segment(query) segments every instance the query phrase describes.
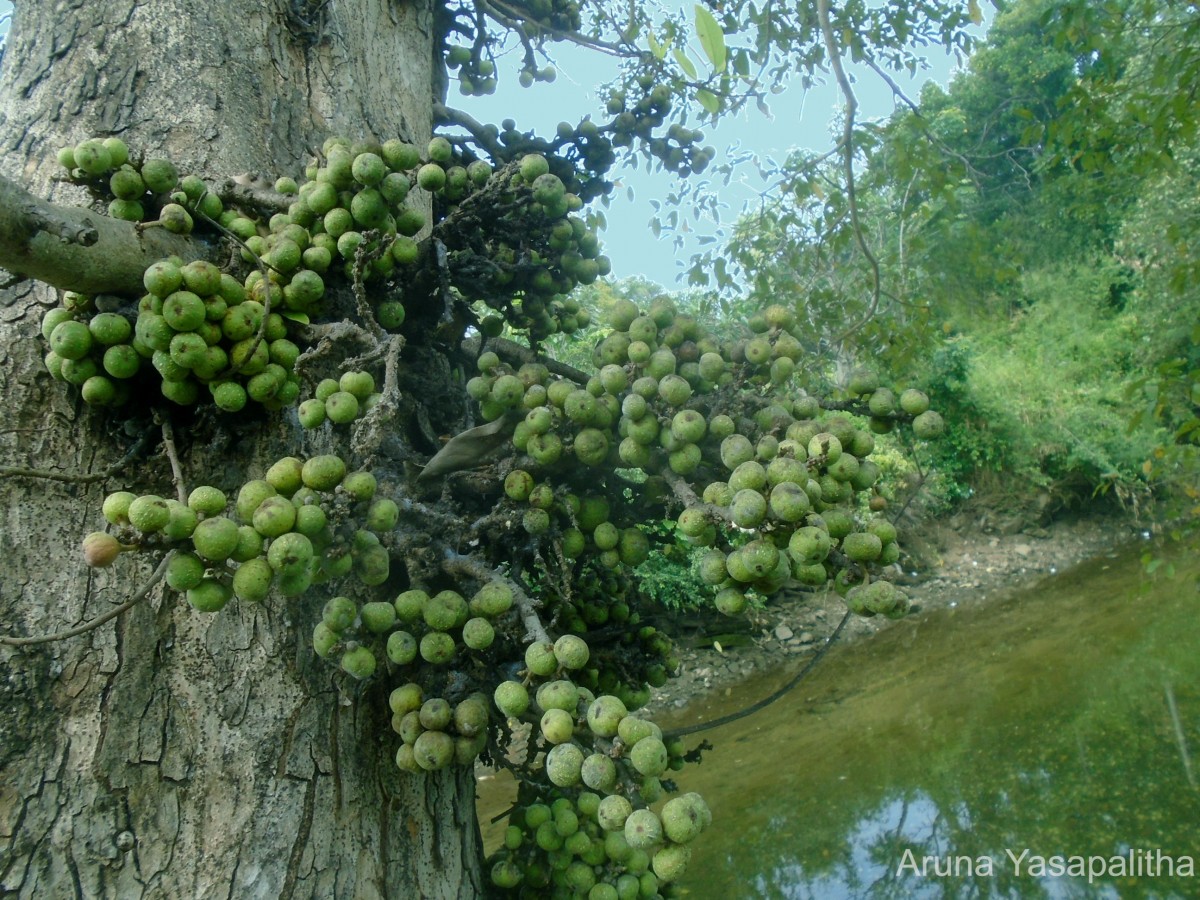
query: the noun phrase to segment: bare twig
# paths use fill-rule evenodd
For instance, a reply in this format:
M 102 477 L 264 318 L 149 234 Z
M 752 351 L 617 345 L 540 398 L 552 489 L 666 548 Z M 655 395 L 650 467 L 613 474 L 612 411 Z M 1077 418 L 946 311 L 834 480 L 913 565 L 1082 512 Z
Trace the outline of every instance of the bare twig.
M 663 473 L 663 477 L 671 487 L 675 496 L 685 507 L 698 509 L 715 522 L 732 523 L 732 518 L 729 509 L 709 503 L 702 502 L 692 489 L 682 477 L 667 468 Z
M 567 364 L 541 354 L 521 344 L 505 338 L 490 338 L 481 346 L 478 337 L 466 338 L 462 343 L 463 351 L 476 359 L 485 349 L 494 352 L 503 360 L 517 366 L 528 363 L 537 363 L 545 366 L 550 373 L 584 385 L 589 381 L 589 375 Z
M 696 733 L 725 725 L 752 714 L 762 709 L 786 695 L 805 677 L 811 672 L 836 641 L 853 614 L 847 611 L 833 632 L 810 660 L 784 685 L 766 697 L 750 706 L 708 722 L 700 723 L 664 733 L 664 739 L 674 738 Z
M 474 578 L 482 582 L 501 581 L 512 590 L 515 603 L 526 629 L 525 639 L 531 641 L 552 642 L 537 612 L 540 604 L 526 594 L 522 588 L 511 579 L 498 571 L 490 569 L 480 561 L 472 557 L 455 554 L 444 560 L 442 566 L 443 570 L 452 575 L 459 574 Z
M 857 100 L 841 62 L 840 51 L 836 43 L 831 24 L 829 0 L 817 0 L 817 12 L 827 55 L 840 90 L 846 102 L 845 119 L 843 130 L 843 165 L 845 174 L 847 199 L 851 215 L 852 228 L 861 251 L 871 268 L 873 289 L 870 305 L 864 318 L 836 338 L 835 342 L 840 343 L 872 319 L 878 307 L 881 294 L 881 277 L 879 263 L 869 247 L 861 225 L 854 172 L 854 155 L 853 132 L 857 107 Z
M 173 428 L 169 420 L 164 419 L 161 426 L 163 445 L 172 469 L 173 477 L 173 482 L 175 486 L 178 500 L 182 503 L 186 503 L 188 495 L 182 468 L 175 445 Z
M 405 343 L 403 336 L 393 335 L 381 346 L 386 349 L 384 382 L 378 402 L 356 423 L 352 440 L 352 450 L 368 464 L 382 443 L 399 407 L 400 393 L 398 381 L 399 358 Z
M 358 313 L 366 328 L 377 341 L 382 341 L 386 335 L 383 329 L 377 322 L 366 292 L 365 277 L 366 267 L 380 255 L 377 250 L 367 249 L 372 240 L 364 234 L 364 240 L 356 247 L 353 271 L 352 287 Z
M 71 473 L 8 465 L 0 465 L 0 477 L 29 477 L 78 484 L 88 484 L 106 480 L 124 469 L 145 447 L 153 431 L 147 429 L 132 445 L 121 459 L 97 473 Z
M 174 554 L 169 552 L 160 562 L 148 581 L 127 601 L 88 622 L 74 628 L 52 634 L 27 637 L 0 636 L 0 643 L 15 646 L 26 646 L 63 640 L 91 631 L 132 608 L 146 598 L 157 583 L 162 579 Z
M 639 50 L 634 47 L 624 46 L 593 38 L 575 31 L 569 31 L 557 28 L 545 21 L 538 20 L 534 21 L 539 30 L 547 32 L 556 38 L 622 58 L 641 58 L 651 56 L 648 52 Z M 515 30 L 521 27 L 517 24 L 525 17 L 521 11 L 500 0 L 478 0 L 479 5 L 493 18 L 503 26 Z

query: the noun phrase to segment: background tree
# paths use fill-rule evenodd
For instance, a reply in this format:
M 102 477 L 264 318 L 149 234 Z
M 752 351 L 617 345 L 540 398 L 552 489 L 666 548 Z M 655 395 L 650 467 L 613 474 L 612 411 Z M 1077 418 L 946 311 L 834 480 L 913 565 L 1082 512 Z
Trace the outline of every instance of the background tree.
M 1176 121 L 1164 110 L 1184 105 L 1194 79 L 1194 53 L 1184 41 L 1195 27 L 1193 9 L 1165 11 L 1138 2 L 1105 6 L 1023 2 L 1004 8 L 964 69 L 944 88 L 929 83 L 917 99 L 905 97 L 889 121 L 866 125 L 853 140 L 860 170 L 853 205 L 838 160 L 796 154 L 775 175 L 780 186 L 732 230 L 728 244 L 693 266 L 703 278 L 712 273 L 726 303 L 764 304 L 783 294 L 798 294 L 809 343 L 842 365 L 824 372 L 843 385 L 854 360 L 871 360 L 928 391 L 953 424 L 936 451 L 936 468 L 953 479 L 943 487 L 953 495 L 989 486 L 991 499 L 1027 508 L 1034 516 L 1109 490 L 1128 501 L 1146 496 L 1149 474 L 1175 499 L 1195 494 L 1190 472 L 1194 358 L 1191 311 L 1194 219 L 1186 199 L 1194 176 L 1194 126 L 1186 110 Z M 868 240 L 877 268 L 859 251 L 859 236 Z
M 610 189 L 604 176 L 623 146 L 654 156 L 669 171 L 701 171 L 712 155 L 681 121 L 676 93 L 693 98 L 707 116 L 760 96 L 795 60 L 814 72 L 834 30 L 864 57 L 906 61 L 910 40 L 955 39 L 969 13 L 950 4 L 907 10 L 816 9 L 822 40 L 807 15 L 730 3 L 718 21 L 704 6 L 685 21 L 651 22 L 640 7 L 614 22 L 606 4 L 78 3 L 67 17 L 43 4 L 18 3 L 1 76 L 6 181 L 0 203 L 0 260 L 16 277 L 0 314 L 0 377 L 10 414 L 3 433 L 5 678 L 0 883 L 15 896 L 478 896 L 485 890 L 469 762 L 482 747 L 497 758 L 511 723 L 453 721 L 449 705 L 417 709 L 383 672 L 403 673 L 414 653 L 397 625 L 399 615 L 424 621 L 420 663 L 411 663 L 430 699 L 449 699 L 457 715 L 513 663 L 536 681 L 583 668 L 588 648 L 604 663 L 571 677 L 633 709 L 671 664 L 669 642 L 649 629 L 635 631 L 636 589 L 625 569 L 644 556 L 647 540 L 632 524 L 646 514 L 682 511 L 697 541 L 714 543 L 709 577 L 734 613 L 749 589 L 769 593 L 794 574 L 816 585 L 841 572 L 839 584 L 862 613 L 903 614 L 905 598 L 884 583 L 866 583 L 875 564 L 895 554 L 894 534 L 854 519 L 851 501 L 870 486 L 870 432 L 839 416 L 816 424 L 820 404 L 805 395 L 774 402 L 769 385 L 784 385 L 800 351 L 785 307 L 766 316 L 756 337 L 724 347 L 672 310 L 622 304 L 609 317 L 623 336 L 598 347 L 595 363 L 609 367 L 606 383 L 533 356 L 541 339 L 581 324 L 577 308 L 563 295 L 607 267 L 585 220 L 567 216 Z M 629 59 L 627 78 L 608 103 L 608 123 L 587 121 L 550 139 L 475 123 L 444 100 L 445 64 L 467 91 L 488 89 L 496 36 L 509 32 L 535 62 L 543 41 L 563 38 Z M 624 778 L 618 790 L 643 806 L 681 748 L 590 722 L 590 737 L 612 743 Z M 658 840 L 651 816 L 631 817 L 648 831 L 624 827 L 667 882 L 686 860 L 686 837 L 702 817 L 694 799 L 674 808 L 683 817 Z M 767 515 L 765 483 L 753 477 L 737 493 L 725 482 L 746 452 L 800 466 Z M 539 827 L 529 810 L 514 825 L 527 836 L 500 861 L 496 882 L 550 877 L 530 834 Z M 609 453 L 643 416 L 622 408 L 628 375 L 655 375 L 644 400 L 669 425 Z M 467 636 L 451 585 L 473 596 L 475 616 L 491 606 L 479 593 L 498 590 L 496 647 Z M 912 419 L 924 405 L 881 394 L 871 409 L 877 428 Z M 610 469 L 617 462 L 660 477 L 636 498 Z M 532 777 L 543 798 L 579 790 L 548 766 Z M 570 865 L 576 888 L 595 875 L 593 840 Z M 575 458 L 556 467 L 548 446 L 559 432 Z M 709 70 L 701 77 L 684 38 L 692 28 Z M 860 384 L 860 400 L 837 405 L 865 413 L 876 384 Z M 506 325 L 530 338 L 480 345 Z M 655 363 L 631 350 L 635 322 Z M 515 424 L 526 406 L 550 426 Z M 495 449 L 501 461 L 458 478 Z M 521 489 L 528 468 L 549 493 Z M 554 77 L 544 64 L 525 69 L 527 80 Z M 592 486 L 578 507 L 569 499 L 579 483 Z M 658 891 L 654 876 L 637 879 L 646 896 Z

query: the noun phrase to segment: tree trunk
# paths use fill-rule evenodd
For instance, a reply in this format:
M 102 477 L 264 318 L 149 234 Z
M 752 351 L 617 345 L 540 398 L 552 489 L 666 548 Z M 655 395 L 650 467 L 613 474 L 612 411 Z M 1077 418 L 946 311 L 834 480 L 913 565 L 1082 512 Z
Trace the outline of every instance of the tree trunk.
M 397 771 L 383 692 L 354 697 L 311 650 L 310 635 L 324 599 L 314 590 L 298 599 L 199 615 L 172 592 L 155 588 L 148 600 L 95 630 L 64 640 L 22 647 L 0 646 L 0 895 L 24 897 L 477 897 L 482 891 L 472 772 L 461 767 L 418 778 Z M 328 133 L 426 141 L 430 134 L 435 32 L 432 0 L 207 0 L 18 0 L 0 83 L 0 169 L 35 193 L 65 204 L 87 202 L 80 189 L 53 181 L 55 149 L 90 136 L 120 135 L 134 150 L 167 155 L 184 171 L 212 178 L 242 172 L 297 173 Z M 87 406 L 43 369 L 39 320 L 56 299 L 45 287 L 26 281 L 0 295 L 0 463 L 68 474 L 104 473 L 147 432 L 146 450 L 108 478 L 55 480 L 10 473 L 0 480 L 0 632 L 44 635 L 85 623 L 133 595 L 155 566 L 126 553 L 109 570 L 84 568 L 79 539 L 101 526 L 100 501 L 113 489 L 169 493 L 172 471 L 158 447 L 158 425 L 147 417 L 125 419 Z M 284 422 L 213 425 L 194 415 L 194 433 L 175 425 L 186 482 L 232 490 L 280 456 L 304 453 Z

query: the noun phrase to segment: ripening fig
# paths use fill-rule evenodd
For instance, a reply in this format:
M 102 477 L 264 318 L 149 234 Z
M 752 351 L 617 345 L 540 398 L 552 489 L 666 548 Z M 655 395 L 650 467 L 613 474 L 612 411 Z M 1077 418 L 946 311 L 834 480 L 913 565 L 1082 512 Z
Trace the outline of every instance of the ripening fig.
M 186 596 L 189 603 L 197 610 L 201 612 L 216 612 L 223 608 L 233 596 L 233 592 L 230 587 L 214 578 L 205 578 L 195 587 L 187 591 Z
M 686 844 L 698 837 L 706 824 L 705 811 L 707 807 L 696 793 L 669 799 L 660 812 L 664 833 L 669 840 L 677 844 Z
M 445 730 L 449 725 L 453 711 L 448 701 L 440 697 L 435 697 L 424 701 L 419 710 L 419 720 L 423 728 L 427 730 Z
M 499 617 L 511 608 L 513 601 L 512 589 L 501 581 L 493 581 L 483 586 L 472 598 L 470 602 L 470 612 L 474 615 L 492 619 Z
M 397 619 L 396 611 L 392 603 L 384 601 L 371 601 L 363 604 L 360 610 L 360 615 L 363 627 L 369 632 L 380 634 L 387 632 L 395 626 Z
M 369 677 L 374 673 L 377 663 L 375 656 L 368 647 L 358 646 L 344 653 L 340 661 L 341 668 L 354 678 L 361 680 Z
M 261 602 L 267 598 L 274 577 L 274 573 L 266 559 L 259 557 L 242 563 L 234 574 L 232 585 L 234 593 L 240 600 L 255 603 Z
M 165 576 L 165 580 L 172 589 L 179 591 L 187 591 L 199 585 L 205 574 L 205 565 L 194 553 L 176 552 L 169 563 Z
M 495 636 L 494 628 L 486 618 L 476 617 L 468 620 L 463 626 L 462 635 L 463 643 L 472 650 L 485 650 L 494 642 Z
M 622 742 L 628 747 L 635 745 L 644 738 L 654 736 L 661 737 L 661 730 L 655 723 L 634 715 L 626 715 L 618 725 L 618 735 Z
M 742 489 L 735 493 L 730 509 L 730 514 L 734 523 L 741 528 L 750 529 L 756 528 L 765 521 L 768 507 L 767 501 L 758 490 Z
M 444 632 L 432 631 L 422 637 L 419 644 L 419 651 L 423 660 L 435 665 L 443 665 L 450 662 L 454 658 L 455 652 L 455 644 L 453 638 Z
M 638 809 L 629 813 L 624 823 L 624 834 L 629 846 L 638 849 L 649 849 L 662 841 L 663 833 L 662 825 L 656 813 L 649 809 Z
M 167 499 L 170 516 L 169 522 L 161 529 L 162 534 L 169 540 L 178 541 L 186 539 L 192 535 L 198 523 L 197 513 L 186 504 L 174 499 Z
M 251 525 L 243 525 L 238 527 L 238 542 L 230 556 L 231 559 L 237 562 L 245 562 L 262 554 L 264 543 L 263 537 Z
M 104 532 L 93 532 L 85 537 L 82 543 L 82 548 L 85 564 L 91 567 L 106 567 L 112 564 L 122 551 L 122 546 L 116 538 Z
M 943 418 L 940 414 L 932 410 L 928 410 L 916 416 L 912 423 L 913 434 L 921 440 L 931 440 L 941 435 L 945 427 Z
M 304 463 L 302 470 L 302 478 L 304 485 L 315 490 L 328 491 L 333 490 L 342 480 L 346 474 L 346 464 L 340 457 L 331 454 L 314 456 Z
M 661 739 L 657 737 L 649 736 L 637 742 L 630 752 L 629 758 L 632 765 L 640 774 L 648 776 L 657 776 L 666 771 L 669 759 L 665 745 Z
M 655 853 L 652 860 L 652 869 L 660 882 L 670 882 L 675 880 L 683 874 L 690 860 L 691 848 L 680 844 L 669 844 L 658 849 Z
M 494 691 L 493 700 L 497 708 L 507 717 L 521 717 L 529 707 L 530 699 L 527 689 L 518 681 L 505 681 L 500 683 Z
M 227 502 L 226 496 L 217 488 L 206 485 L 201 485 L 192 490 L 188 497 L 187 505 L 199 515 L 209 517 L 220 515 L 225 509 Z
M 413 589 L 400 593 L 393 603 L 400 621 L 406 623 L 412 623 L 422 619 L 424 607 L 430 599 L 426 592 L 418 589 Z
M 394 716 L 403 716 L 409 712 L 419 709 L 424 701 L 423 690 L 420 685 L 411 682 L 391 690 L 389 697 L 389 707 Z
M 168 203 L 161 208 L 158 223 L 166 230 L 175 234 L 184 235 L 190 234 L 194 226 L 192 217 L 186 208 L 176 203 Z
M 604 830 L 609 831 L 623 830 L 625 825 L 633 811 L 630 801 L 619 794 L 612 794 L 601 799 L 596 816 L 598 822 Z
M 126 511 L 126 515 L 130 524 L 143 533 L 152 533 L 160 530 L 167 525 L 171 518 L 170 508 L 165 499 L 154 495 L 145 495 L 137 497 L 131 501 Z
M 274 570 L 279 574 L 307 572 L 314 554 L 312 543 L 306 536 L 294 532 L 290 532 L 273 539 L 269 547 L 267 558 Z
M 545 710 L 556 708 L 569 712 L 573 715 L 578 705 L 580 697 L 579 690 L 576 685 L 567 680 L 558 680 L 545 683 L 538 688 L 536 695 L 536 703 L 540 709 Z
M 389 660 L 395 665 L 406 665 L 414 661 L 418 653 L 418 647 L 416 639 L 408 631 L 393 631 L 388 637 L 386 645 L 386 652 Z
M 741 614 L 746 609 L 747 599 L 743 591 L 736 587 L 727 587 L 718 591 L 714 599 L 714 604 L 721 613 L 732 616 Z
M 274 538 L 291 531 L 295 523 L 297 509 L 287 497 L 277 495 L 265 498 L 254 512 L 252 519 L 252 524 L 256 531 L 267 538 Z
M 852 562 L 871 562 L 879 558 L 882 551 L 882 540 L 874 534 L 867 532 L 853 532 L 846 535 L 842 540 L 842 550 Z
M 590 704 L 587 711 L 587 722 L 593 733 L 601 737 L 614 737 L 617 733 L 619 723 L 628 713 L 624 703 L 617 697 L 610 695 L 601 695 Z
M 576 745 L 572 743 L 561 743 L 550 749 L 545 758 L 545 767 L 546 775 L 552 783 L 560 787 L 571 787 L 580 783 L 582 766 L 584 759 L 583 751 Z
M 562 744 L 570 740 L 574 732 L 574 717 L 568 712 L 562 709 L 553 708 L 545 710 L 540 721 L 540 732 L 550 744 Z
M 907 413 L 914 416 L 918 416 L 925 412 L 929 409 L 929 398 L 925 393 L 919 390 L 910 388 L 902 392 L 899 399 L 899 403 L 902 410 Z

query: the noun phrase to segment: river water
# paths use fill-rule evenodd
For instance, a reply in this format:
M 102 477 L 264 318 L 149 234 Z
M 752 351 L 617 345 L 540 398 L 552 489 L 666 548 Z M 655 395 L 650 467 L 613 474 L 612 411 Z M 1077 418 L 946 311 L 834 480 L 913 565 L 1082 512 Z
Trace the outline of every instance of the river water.
M 680 789 L 701 791 L 714 813 L 714 825 L 698 840 L 682 887 L 689 898 L 1060 898 L 1200 897 L 1200 753 L 1200 565 L 1194 547 L 1159 551 L 1171 560 L 1148 579 L 1138 558 L 1145 545 L 1083 564 L 1008 599 L 923 613 L 829 655 L 792 693 L 759 713 L 687 740 L 690 748 L 704 738 L 716 745 L 699 766 L 689 766 L 678 778 Z M 729 695 L 698 703 L 660 721 L 666 729 L 709 719 L 753 702 L 786 680 L 788 672 L 743 683 Z

